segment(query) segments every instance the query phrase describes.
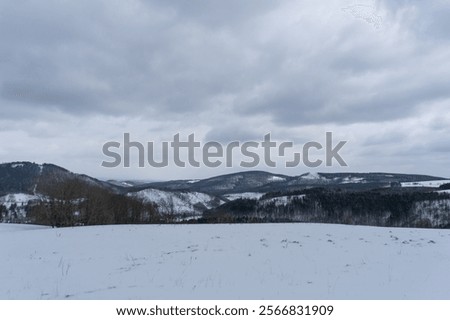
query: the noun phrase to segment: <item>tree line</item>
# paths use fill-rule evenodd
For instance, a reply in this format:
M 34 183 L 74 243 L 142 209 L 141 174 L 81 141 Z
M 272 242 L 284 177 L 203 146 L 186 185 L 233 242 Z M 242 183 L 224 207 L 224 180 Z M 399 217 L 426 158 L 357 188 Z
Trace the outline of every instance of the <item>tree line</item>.
M 145 202 L 141 199 L 115 193 L 107 189 L 87 183 L 81 179 L 77 178 L 67 179 L 59 183 L 41 183 L 38 192 L 47 195 L 43 199 L 29 203 L 26 208 L 27 215 L 25 220 L 29 223 L 59 227 L 64 227 L 84 225 L 125 224 L 158 223 L 170 222 L 173 217 L 167 216 L 160 216 L 154 204 Z
M 433 192 L 411 192 L 379 191 L 375 190 L 354 192 L 318 188 L 294 191 L 287 193 L 280 192 L 272 194 L 267 194 L 260 199 L 239 199 L 227 203 L 217 208 L 207 211 L 200 222 L 213 223 L 277 222 L 301 222 L 334 223 L 362 225 L 384 226 L 421 227 L 431 227 L 450 228 L 450 195 Z M 281 197 L 288 197 L 287 201 L 283 202 L 277 201 Z

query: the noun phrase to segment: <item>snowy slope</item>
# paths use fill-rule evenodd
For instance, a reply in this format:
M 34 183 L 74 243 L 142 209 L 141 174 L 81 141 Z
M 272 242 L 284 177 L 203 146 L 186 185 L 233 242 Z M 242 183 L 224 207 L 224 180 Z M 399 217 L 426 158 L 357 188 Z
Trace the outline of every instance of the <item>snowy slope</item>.
M 33 195 L 21 193 L 17 193 L 15 194 L 10 194 L 0 197 L 0 204 L 1 204 L 5 205 L 8 209 L 14 204 L 18 205 L 19 206 L 23 206 L 27 205 L 29 201 L 35 201 L 43 198 L 42 196 L 38 195 Z
M 418 216 L 423 221 L 428 221 L 428 227 L 436 227 L 450 224 L 450 199 L 441 199 L 443 200 L 427 201 L 422 201 L 414 203 L 413 210 L 414 214 Z
M 0 225 L 0 243 L 7 244 L 0 246 L 0 299 L 370 299 L 450 299 L 450 230 L 397 229 L 335 225 L 303 224 L 191 225 L 175 225 L 107 226 L 29 230 L 30 226 Z
M 211 209 L 223 203 L 218 198 L 204 193 L 196 192 L 166 191 L 155 189 L 147 189 L 133 193 L 129 193 L 128 195 L 137 197 L 153 203 L 157 204 L 159 212 L 163 214 L 189 215 L 192 216 L 201 215 L 205 209 Z
M 228 194 L 224 195 L 225 198 L 231 201 L 239 199 L 259 199 L 265 194 L 263 193 L 249 192 L 245 192 L 243 193 L 238 193 Z
M 411 182 L 407 182 L 401 183 L 401 186 L 404 187 L 428 187 L 437 188 L 444 184 L 446 184 L 450 183 L 450 180 L 434 180 L 432 181 L 425 181 Z
M 41 195 L 35 195 L 20 193 L 15 193 L 13 194 L 8 194 L 4 196 L 0 197 L 0 206 L 4 206 L 6 208 L 6 212 L 0 212 L 0 222 L 15 222 L 26 221 L 27 209 L 28 204 L 35 202 L 39 200 L 45 199 L 45 197 Z
M 317 173 L 314 173 L 308 172 L 309 173 L 304 174 L 299 177 L 300 179 L 311 180 L 320 180 L 324 178 L 322 177 Z
M 359 177 L 345 177 L 341 182 L 342 184 L 357 183 L 364 183 L 367 181 L 363 178 Z

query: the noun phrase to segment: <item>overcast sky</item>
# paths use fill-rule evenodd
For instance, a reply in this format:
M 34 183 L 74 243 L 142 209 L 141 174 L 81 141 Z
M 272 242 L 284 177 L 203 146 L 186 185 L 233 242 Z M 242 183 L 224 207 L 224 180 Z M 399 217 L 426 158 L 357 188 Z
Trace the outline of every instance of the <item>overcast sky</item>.
M 320 1 L 226 0 L 221 1 L 179 0 L 96 0 L 56 1 L 0 0 L 0 162 L 23 160 L 58 164 L 73 171 L 103 178 L 154 179 L 199 178 L 241 170 L 237 168 L 198 169 L 188 168 L 101 168 L 101 162 L 108 159 L 102 153 L 102 144 L 108 141 L 122 141 L 124 132 L 129 132 L 133 139 L 141 142 L 170 140 L 178 131 L 184 139 L 192 132 L 202 142 L 215 140 L 220 142 L 260 140 L 269 132 L 276 141 L 293 141 L 299 146 L 310 140 L 324 141 L 326 131 L 332 131 L 336 140 L 349 140 L 341 152 L 349 167 L 290 168 L 279 166 L 268 171 L 296 175 L 309 171 L 375 171 L 429 174 L 450 177 L 450 5 L 448 1 L 372 1 L 366 0 Z

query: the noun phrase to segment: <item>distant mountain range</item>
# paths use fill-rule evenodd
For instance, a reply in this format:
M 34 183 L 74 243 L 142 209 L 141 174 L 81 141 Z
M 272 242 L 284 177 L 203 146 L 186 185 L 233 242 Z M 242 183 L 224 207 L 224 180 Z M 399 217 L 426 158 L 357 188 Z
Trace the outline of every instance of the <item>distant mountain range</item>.
M 368 190 L 369 189 L 390 187 L 408 182 L 431 181 L 447 180 L 444 178 L 431 176 L 411 174 L 377 173 L 306 173 L 299 176 L 289 176 L 269 173 L 262 171 L 247 171 L 198 180 L 179 180 L 163 182 L 157 182 L 131 186 L 130 189 L 136 191 L 151 188 L 167 190 L 182 190 L 189 191 L 204 192 L 216 195 L 222 195 L 230 193 L 255 192 L 268 192 L 296 190 L 300 188 L 319 187 L 333 188 L 360 189 Z
M 74 179 L 93 185 L 121 193 L 135 192 L 147 189 L 156 189 L 168 191 L 183 191 L 202 192 L 219 196 L 231 193 L 256 192 L 267 192 L 295 190 L 301 188 L 318 187 L 356 189 L 368 189 L 389 187 L 409 182 L 411 183 L 425 181 L 446 181 L 446 178 L 432 176 L 412 174 L 378 173 L 307 173 L 297 176 L 290 176 L 260 171 L 249 171 L 217 176 L 209 178 L 196 180 L 177 180 L 161 182 L 125 181 L 110 180 L 104 181 L 82 174 L 73 173 L 61 167 L 51 164 L 39 164 L 27 162 L 0 163 L 0 195 L 12 193 L 22 193 L 33 194 L 40 191 L 43 185 L 55 184 Z
M 80 174 L 73 173 L 61 167 L 51 164 L 37 164 L 29 162 L 0 163 L 0 208 L 2 221 L 27 221 L 28 212 L 38 204 L 55 198 L 73 203 L 70 210 L 77 214 L 93 208 L 89 201 L 94 202 L 107 212 L 110 205 L 106 199 L 113 198 L 122 203 L 124 198 L 134 199 L 134 204 L 128 203 L 122 210 L 137 210 L 136 203 L 153 205 L 161 216 L 176 217 L 177 221 L 215 217 L 219 214 L 222 220 L 224 214 L 232 213 L 233 217 L 266 219 L 270 216 L 271 221 L 279 221 L 278 217 L 271 215 L 272 211 L 283 213 L 283 219 L 287 221 L 309 219 L 313 216 L 305 217 L 305 213 L 319 205 L 321 216 L 327 209 L 323 209 L 327 200 L 321 196 L 317 199 L 317 194 L 343 194 L 345 199 L 336 200 L 336 208 L 343 203 L 352 203 L 355 193 L 369 195 L 369 203 L 375 192 L 398 194 L 412 191 L 427 194 L 450 181 L 441 177 L 411 174 L 379 173 L 307 173 L 297 176 L 290 176 L 260 171 L 247 171 L 196 180 L 178 180 L 162 182 L 122 181 L 112 180 L 104 181 Z M 408 210 L 417 205 L 417 201 L 436 200 L 434 196 L 415 196 L 409 198 Z M 431 219 L 439 226 L 446 225 L 447 212 L 443 219 Z M 313 199 L 317 202 L 313 207 L 304 199 Z M 102 217 L 97 223 L 116 220 Z M 80 218 L 80 224 L 86 224 L 89 220 Z M 96 202 L 89 198 L 95 193 Z M 379 220 L 374 220 L 371 224 L 380 224 Z M 354 208 L 341 208 L 353 212 Z M 382 210 L 397 210 L 389 207 Z M 319 221 L 317 215 L 312 221 Z M 118 221 L 132 221 L 122 218 Z M 383 198 L 383 202 L 392 202 Z M 112 194 L 105 198 L 104 194 Z M 117 204 L 114 209 L 120 208 Z

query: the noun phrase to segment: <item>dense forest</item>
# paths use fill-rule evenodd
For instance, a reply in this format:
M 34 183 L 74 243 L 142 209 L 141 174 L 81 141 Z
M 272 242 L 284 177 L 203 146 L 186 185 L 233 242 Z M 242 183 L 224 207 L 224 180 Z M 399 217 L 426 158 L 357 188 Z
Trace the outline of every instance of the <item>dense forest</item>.
M 155 223 L 170 222 L 171 216 L 162 216 L 158 214 L 155 206 L 150 203 L 144 203 L 142 200 L 113 192 L 95 185 L 90 185 L 79 179 L 75 178 L 76 179 L 66 180 L 58 184 L 41 184 L 39 191 L 46 195 L 44 198 L 38 200 L 30 201 L 24 206 L 22 215 L 25 215 L 25 219 L 21 218 L 18 206 L 14 204 L 8 210 L 4 205 L 0 206 L 1 217 L 4 222 L 22 222 L 60 227 L 83 225 Z
M 334 223 L 381 226 L 427 227 L 450 228 L 450 194 L 443 193 L 415 191 L 405 192 L 401 189 L 395 190 L 379 190 L 352 192 L 341 190 L 333 190 L 317 188 L 285 193 L 268 193 L 260 199 L 238 199 L 206 212 L 200 222 L 210 223 L 259 222 L 301 222 Z

